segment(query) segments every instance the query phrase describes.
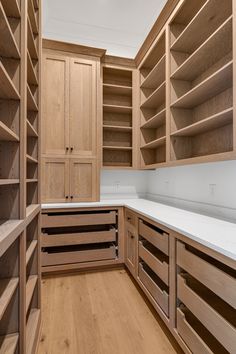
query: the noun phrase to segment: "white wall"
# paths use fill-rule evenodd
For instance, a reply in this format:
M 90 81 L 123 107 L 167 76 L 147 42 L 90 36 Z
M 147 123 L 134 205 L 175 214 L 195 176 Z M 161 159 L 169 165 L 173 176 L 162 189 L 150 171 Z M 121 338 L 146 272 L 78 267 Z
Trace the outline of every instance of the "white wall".
M 118 170 L 101 170 L 101 199 L 110 198 L 127 198 L 146 197 L 147 185 L 147 179 L 148 171 L 140 171 Z
M 149 199 L 157 200 L 180 207 L 232 220 L 236 220 L 236 161 L 225 161 L 214 163 L 183 166 L 159 169 L 154 171 L 149 171 L 147 178 L 147 195 Z

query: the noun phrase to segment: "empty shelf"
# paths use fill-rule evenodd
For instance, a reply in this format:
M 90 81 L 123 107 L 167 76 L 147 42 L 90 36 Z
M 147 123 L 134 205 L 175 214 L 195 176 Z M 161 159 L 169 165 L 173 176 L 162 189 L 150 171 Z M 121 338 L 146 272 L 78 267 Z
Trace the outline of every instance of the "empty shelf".
M 7 279 L 0 279 L 0 320 L 1 320 L 12 298 L 14 294 L 19 283 L 19 278 L 11 278 Z
M 30 275 L 27 281 L 26 288 L 26 311 L 27 313 L 32 299 L 33 297 L 34 291 L 37 283 L 38 277 L 37 275 Z
M 28 19 L 28 47 L 29 53 L 32 59 L 38 60 L 38 51 L 36 47 L 36 46 L 32 29 L 29 18 Z
M 20 96 L 12 81 L 4 67 L 1 61 L 0 63 L 0 98 L 7 99 L 19 100 L 20 98 Z
M 19 18 L 21 17 L 19 3 L 18 5 L 18 0 L 10 0 L 12 1 L 6 0 L 1 0 L 1 2 L 5 11 L 6 15 L 9 17 Z
M 21 220 L 0 220 L 0 257 L 10 246 L 20 234 L 22 232 L 23 228 L 23 221 Z
M 4 336 L 0 336 L 0 350 L 1 354 L 15 354 L 18 343 L 19 334 L 17 333 L 13 334 L 11 334 Z
M 1 32 L 0 50 L 1 56 L 19 59 L 20 57 L 20 53 L 13 34 L 4 10 L 2 3 L 0 1 L 0 26 Z
M 165 95 L 166 83 L 164 82 L 141 104 L 141 108 L 156 108 L 160 106 L 164 101 L 165 99 Z
M 33 63 L 30 56 L 29 51 L 27 51 L 27 78 L 28 84 L 33 85 L 38 85 L 38 81 L 35 70 L 33 64 Z
M 30 89 L 29 85 L 27 85 L 27 109 L 30 111 L 36 111 L 36 112 L 38 111 L 38 107 L 36 103 L 33 95 Z
M 154 88 L 159 86 L 165 79 L 165 71 L 166 55 L 164 55 L 159 61 L 156 65 L 148 75 L 143 81 L 141 85 L 141 88 Z
M 117 146 L 103 146 L 103 149 L 108 150 L 132 150 L 132 147 Z
M 26 212 L 26 219 L 30 219 L 28 218 L 32 219 L 34 218 L 34 216 L 38 214 L 40 210 L 40 204 L 32 204 L 28 206 L 27 205 Z
M 124 126 L 119 126 L 107 125 L 103 125 L 103 129 L 106 130 L 114 131 L 125 132 L 132 132 L 132 127 Z
M 20 180 L 19 182 L 19 179 L 0 179 L 0 186 L 7 185 L 19 184 Z
M 170 107 L 183 108 L 192 108 L 206 101 L 215 96 L 221 92 L 232 86 L 232 78 L 233 64 L 231 60 L 229 63 L 224 66 L 219 70 L 199 84 L 175 101 Z
M 27 249 L 26 256 L 26 265 L 27 265 L 31 258 L 37 246 L 37 240 L 33 240 L 29 245 Z
M 132 95 L 132 87 L 126 86 L 117 85 L 109 84 L 103 84 L 103 90 L 104 94 L 113 95 L 117 95 L 124 96 L 122 95 L 128 96 Z
M 26 183 L 37 183 L 38 181 L 38 179 L 32 179 L 34 178 L 30 179 L 26 179 Z
M 35 15 L 35 11 L 33 3 L 33 0 L 28 0 L 28 9 L 29 17 L 32 29 L 34 33 L 38 34 L 38 27 L 37 20 Z
M 2 122 L 0 120 L 0 141 L 19 141 L 19 136 L 16 134 Z
M 28 163 L 30 163 L 37 164 L 38 162 L 38 160 L 27 154 L 26 157 Z
M 141 145 L 141 149 L 154 149 L 165 144 L 166 140 L 166 139 L 165 135 L 164 137 L 159 138 L 146 144 L 142 146 Z
M 36 333 L 38 332 L 40 323 L 40 310 L 38 309 L 32 309 L 30 312 L 29 317 L 27 322 L 26 331 L 26 354 L 29 354 L 33 352 L 34 351 L 35 341 L 35 340 L 37 337 Z
M 38 135 L 36 131 L 32 125 L 29 121 L 28 119 L 27 122 L 27 136 L 32 137 L 38 137 Z
M 115 105 L 111 105 L 103 104 L 103 108 L 104 112 L 115 113 L 131 114 L 132 112 L 132 107 L 124 106 Z
M 166 118 L 166 109 L 163 109 L 145 122 L 141 127 L 142 128 L 157 128 L 165 124 Z
M 171 134 L 171 136 L 194 136 L 208 131 L 213 130 L 226 125 L 232 123 L 233 119 L 233 108 L 229 108 L 229 109 L 219 113 L 188 126 L 181 129 Z

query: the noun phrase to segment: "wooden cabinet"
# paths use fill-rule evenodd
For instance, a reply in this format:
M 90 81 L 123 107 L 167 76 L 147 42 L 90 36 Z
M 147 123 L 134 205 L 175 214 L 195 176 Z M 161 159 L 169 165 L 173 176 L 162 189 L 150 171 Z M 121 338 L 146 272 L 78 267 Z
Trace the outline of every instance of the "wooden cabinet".
M 97 84 L 100 62 L 96 59 L 87 59 L 79 57 L 73 57 L 69 54 L 60 54 L 46 50 L 43 56 L 43 75 L 44 79 L 42 132 L 43 140 L 42 144 L 43 160 L 42 168 L 43 178 L 42 190 L 43 194 L 42 202 L 89 201 L 94 201 L 98 200 L 99 183 L 98 164 L 99 153 L 98 144 L 98 121 L 99 111 L 97 105 Z
M 137 228 L 138 222 L 138 218 L 136 214 L 127 209 L 125 211 L 125 263 L 127 267 L 133 276 L 136 277 L 137 271 L 137 263 L 138 243 L 138 232 Z

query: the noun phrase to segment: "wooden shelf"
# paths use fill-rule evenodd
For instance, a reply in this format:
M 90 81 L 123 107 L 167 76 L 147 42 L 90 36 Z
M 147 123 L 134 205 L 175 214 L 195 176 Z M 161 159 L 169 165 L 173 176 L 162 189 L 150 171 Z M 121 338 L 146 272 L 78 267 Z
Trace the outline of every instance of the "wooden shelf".
M 38 242 L 37 240 L 33 240 L 30 244 L 27 249 L 26 256 L 26 265 L 28 264 L 33 254 L 36 249 Z
M 18 0 L 10 0 L 12 1 L 6 0 L 1 0 L 1 2 L 5 11 L 6 15 L 6 16 L 15 18 L 19 18 L 21 17 L 19 3 L 18 5 Z
M 103 146 L 103 149 L 106 150 L 132 150 L 132 147 L 115 146 Z
M 209 67 L 213 65 L 213 61 L 216 62 L 221 59 L 224 55 L 222 53 L 226 54 L 232 51 L 232 16 L 224 22 L 195 52 L 185 61 L 176 70 L 172 75 L 171 78 L 179 80 L 192 81 L 202 73 Z M 214 57 L 208 54 L 214 53 Z
M 13 141 L 18 142 L 19 140 L 19 136 L 16 134 L 2 122 L 0 120 L 0 141 Z
M 30 275 L 27 281 L 26 288 L 26 311 L 27 313 L 29 308 L 34 292 L 35 288 L 37 283 L 38 277 L 37 275 Z
M 19 179 L 0 179 L 0 186 L 7 185 L 19 184 L 20 183 Z
M 103 125 L 103 129 L 106 130 L 114 131 L 123 132 L 132 132 L 132 127 L 125 126 L 121 126 L 107 125 Z
M 164 137 L 159 138 L 146 144 L 142 146 L 141 145 L 141 149 L 154 149 L 159 147 L 165 144 L 166 140 L 166 139 L 165 135 Z
M 148 121 L 144 123 L 141 127 L 142 128 L 154 129 L 159 127 L 165 124 L 166 118 L 166 109 L 164 109 L 162 110 L 149 119 L 148 120 Z
M 115 95 L 123 95 L 128 96 L 132 95 L 132 87 L 126 86 L 117 85 L 109 84 L 103 84 L 103 90 L 104 94 Z
M 26 179 L 26 183 L 37 183 L 38 181 L 38 179 Z
M 35 342 L 36 339 L 37 341 L 37 337 L 36 333 L 37 333 L 39 329 L 40 317 L 40 310 L 38 309 L 32 309 L 30 312 L 29 317 L 27 322 L 26 331 L 26 354 L 28 354 L 33 353 Z
M 32 137 L 38 137 L 38 135 L 36 131 L 32 125 L 29 121 L 28 119 L 27 122 L 27 136 Z
M 37 60 L 38 60 L 38 51 L 36 46 L 32 29 L 29 18 L 28 19 L 28 50 L 30 55 L 32 59 Z
M 19 283 L 19 278 L 11 278 L 7 279 L 0 279 L 0 320 L 1 320 L 12 298 L 16 290 Z
M 3 7 L 2 3 L 0 1 L 0 34 L 1 38 L 0 45 L 0 50 L 1 56 L 6 57 L 14 58 L 16 59 L 20 59 L 20 53 L 13 34 Z
M 38 34 L 38 27 L 37 20 L 35 15 L 35 11 L 33 3 L 33 0 L 28 0 L 28 11 L 30 22 L 32 29 L 33 33 Z
M 16 239 L 19 236 L 23 229 L 23 221 L 21 220 L 0 220 L 0 258 L 2 255 L 10 246 Z
M 125 87 L 132 89 L 132 70 L 127 70 L 110 67 L 105 67 L 107 66 L 103 67 L 103 84 L 109 85 L 113 85 Z
M 178 130 L 172 133 L 171 136 L 193 136 L 212 130 L 219 128 L 228 124 L 231 124 L 233 120 L 233 108 L 229 108 L 229 109 L 223 111 L 212 116 L 195 123 L 188 126 L 184 128 Z
M 34 69 L 33 63 L 30 56 L 29 51 L 27 51 L 27 78 L 28 84 L 33 85 L 38 85 L 38 81 L 35 70 Z
M 27 85 L 27 107 L 28 111 L 36 111 L 36 112 L 38 111 L 38 107 L 36 103 L 33 95 L 30 89 L 29 85 Z
M 38 160 L 27 154 L 26 157 L 26 159 L 28 163 L 37 164 L 38 162 Z
M 171 50 L 189 53 L 191 53 L 205 41 L 221 24 L 223 22 L 231 15 L 232 11 L 230 7 L 228 9 L 224 1 L 218 0 L 212 1 L 208 0 L 186 27 L 184 30 L 172 45 Z
M 39 5 L 38 0 L 33 0 L 34 6 L 37 11 L 39 9 Z
M 177 108 L 191 108 L 196 106 L 206 101 L 215 96 L 221 92 L 232 86 L 232 78 L 233 64 L 231 60 L 229 63 L 225 65 L 219 70 L 206 79 L 175 101 L 171 106 Z
M 165 81 L 165 71 L 166 55 L 164 55 L 159 61 L 156 65 L 148 75 L 143 81 L 141 85 L 141 88 L 155 88 L 161 85 L 161 83 Z
M 0 353 L 3 354 L 15 354 L 18 343 L 19 335 L 18 333 L 13 333 L 15 334 L 11 334 L 4 336 L 0 336 Z
M 127 114 L 131 114 L 132 112 L 132 107 L 125 106 L 113 105 L 103 104 L 104 113 L 105 112 Z
M 26 218 L 28 222 L 28 219 L 32 220 L 35 216 L 36 215 L 40 212 L 40 204 L 32 204 L 28 206 L 27 205 L 26 212 Z
M 12 81 L 4 67 L 1 61 L 0 63 L 0 98 L 7 99 L 19 100 L 20 98 L 20 96 Z
M 166 83 L 164 82 L 141 104 L 141 108 L 156 108 L 161 105 L 164 101 L 165 99 L 165 95 Z

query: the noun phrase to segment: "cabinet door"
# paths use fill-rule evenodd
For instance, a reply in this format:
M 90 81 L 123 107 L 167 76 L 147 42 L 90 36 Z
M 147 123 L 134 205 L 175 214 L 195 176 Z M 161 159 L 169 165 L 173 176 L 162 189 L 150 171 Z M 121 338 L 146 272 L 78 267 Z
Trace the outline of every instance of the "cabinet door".
M 97 164 L 95 159 L 84 159 L 71 159 L 70 166 L 70 184 L 71 198 L 73 202 L 80 201 L 97 201 Z
M 62 56 L 50 55 L 44 52 L 42 70 L 43 68 L 42 93 L 42 154 L 65 155 L 69 146 L 69 72 L 69 59 Z
M 71 154 L 83 157 L 91 157 L 96 155 L 96 133 L 97 129 L 96 114 L 96 90 L 96 62 L 94 61 L 72 58 L 70 61 L 70 142 Z
M 137 246 L 138 248 L 137 241 L 137 236 L 135 231 L 131 228 L 127 226 L 126 227 L 126 236 L 125 243 L 126 241 L 125 250 L 125 263 L 129 270 L 132 274 L 134 276 L 136 276 L 137 264 Z
M 70 200 L 69 197 L 69 159 L 65 158 L 43 158 L 42 161 L 42 200 L 44 203 L 57 202 L 66 202 Z

